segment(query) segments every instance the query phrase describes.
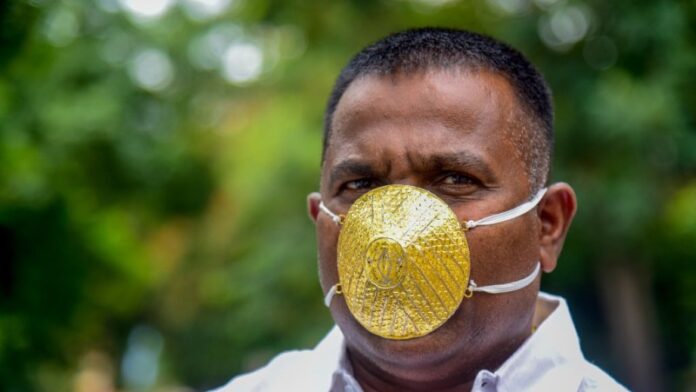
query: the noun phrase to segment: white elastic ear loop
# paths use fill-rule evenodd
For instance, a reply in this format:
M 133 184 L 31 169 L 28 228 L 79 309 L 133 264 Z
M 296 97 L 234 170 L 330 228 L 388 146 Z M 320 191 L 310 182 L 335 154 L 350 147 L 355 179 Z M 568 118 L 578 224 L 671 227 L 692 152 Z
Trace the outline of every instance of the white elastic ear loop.
M 334 213 L 326 207 L 322 200 L 319 205 L 320 210 L 329 215 L 333 222 L 339 225 L 340 225 L 342 220 L 341 216 L 338 215 Z
M 529 275 L 522 279 L 509 283 L 485 286 L 478 287 L 472 278 L 469 284 L 468 291 L 473 292 L 484 292 L 494 294 L 504 293 L 514 291 L 524 288 L 534 281 L 540 272 L 541 263 L 537 262 L 535 269 Z
M 479 287 L 472 279 L 469 284 L 468 289 L 469 293 L 478 292 L 484 292 L 492 294 L 497 294 L 515 291 L 526 287 L 534 281 L 539 274 L 541 269 L 541 263 L 538 261 L 534 269 L 528 276 L 516 281 L 502 284 L 483 286 Z M 327 293 L 324 299 L 324 303 L 327 308 L 330 307 L 333 297 L 337 294 L 342 294 L 340 283 L 333 285 Z
M 324 303 L 327 308 L 330 307 L 331 302 L 335 294 L 341 294 L 341 287 L 339 283 L 333 285 L 327 293 L 324 299 Z M 327 214 L 331 218 L 333 222 L 339 225 L 342 223 L 342 217 L 334 213 L 326 207 L 322 200 L 319 205 L 320 210 Z
M 485 225 L 492 225 L 516 218 L 528 212 L 538 204 L 546 192 L 548 188 L 542 188 L 536 194 L 534 198 L 509 210 L 486 217 L 475 221 L 471 220 L 465 222 L 466 229 L 471 229 L 478 226 Z
M 330 288 L 324 299 L 324 303 L 327 308 L 330 307 L 331 301 L 335 294 L 341 294 L 341 288 L 340 283 L 338 283 L 334 285 Z

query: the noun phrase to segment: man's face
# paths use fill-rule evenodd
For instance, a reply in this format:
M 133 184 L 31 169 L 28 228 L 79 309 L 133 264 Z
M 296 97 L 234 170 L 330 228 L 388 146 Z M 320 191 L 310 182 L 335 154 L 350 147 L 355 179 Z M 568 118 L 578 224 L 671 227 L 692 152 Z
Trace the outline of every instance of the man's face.
M 407 184 L 424 188 L 436 194 L 449 205 L 461 221 L 480 218 L 509 209 L 530 198 L 528 173 L 510 134 L 518 124 L 520 110 L 512 88 L 504 78 L 488 72 L 466 72 L 459 70 L 443 70 L 388 76 L 367 76 L 354 81 L 341 98 L 333 118 L 332 133 L 323 164 L 320 192 L 322 201 L 334 212 L 344 214 L 358 197 L 376 187 L 389 184 Z M 505 352 L 512 336 L 526 337 L 529 333 L 539 281 L 525 289 L 502 295 L 476 293 L 472 298 L 464 299 L 459 309 L 443 326 L 426 336 L 404 341 L 387 340 L 371 334 L 354 319 L 340 296 L 333 300 L 332 315 L 344 334 L 351 353 L 378 363 L 409 364 L 415 368 L 465 356 L 473 360 L 496 351 Z M 539 218 L 532 211 L 522 217 L 497 225 L 477 228 L 466 233 L 471 255 L 471 277 L 480 285 L 498 284 L 517 280 L 529 274 L 539 258 Z M 325 292 L 338 281 L 336 249 L 340 229 L 324 214 L 316 214 L 320 281 Z

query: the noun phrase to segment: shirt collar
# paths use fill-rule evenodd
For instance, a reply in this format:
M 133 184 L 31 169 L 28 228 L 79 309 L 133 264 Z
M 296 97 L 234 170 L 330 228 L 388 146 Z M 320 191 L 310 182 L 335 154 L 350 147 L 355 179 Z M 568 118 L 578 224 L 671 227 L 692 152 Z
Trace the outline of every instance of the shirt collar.
M 494 372 L 497 383 L 497 391 L 530 390 L 547 390 L 540 386 L 561 378 L 564 385 L 579 385 L 582 376 L 576 372 L 571 372 L 564 374 L 569 367 L 563 365 L 574 364 L 584 360 L 576 330 L 573 324 L 567 304 L 563 298 L 540 292 L 536 305 L 543 307 L 555 306 L 552 312 L 539 324 L 534 333 L 519 347 L 515 353 Z M 478 375 L 485 374 L 483 369 Z M 477 385 L 475 381 L 474 388 L 475 392 Z M 555 389 L 550 384 L 551 390 Z
M 564 370 L 570 368 L 562 365 L 584 361 L 576 331 L 567 304 L 563 298 L 540 292 L 536 304 L 541 307 L 556 307 L 538 326 L 535 332 L 521 345 L 519 349 L 495 371 L 483 369 L 478 373 L 473 386 L 473 392 L 528 390 L 547 390 L 542 387 L 547 384 L 553 390 L 553 383 L 561 380 L 572 385 L 579 385 L 581 376 Z M 353 370 L 348 359 L 344 339 L 337 326 L 317 346 L 316 350 L 333 351 L 339 355 L 327 356 L 337 359 L 325 362 L 321 365 L 335 369 L 321 374 L 332 374 L 330 391 L 346 391 L 363 392 L 353 375 Z M 578 378 L 577 383 L 573 383 L 572 378 Z

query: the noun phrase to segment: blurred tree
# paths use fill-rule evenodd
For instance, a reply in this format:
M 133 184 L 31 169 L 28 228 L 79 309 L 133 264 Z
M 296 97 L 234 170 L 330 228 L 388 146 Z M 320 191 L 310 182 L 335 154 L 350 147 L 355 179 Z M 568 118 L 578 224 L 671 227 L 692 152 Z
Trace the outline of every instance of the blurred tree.
M 305 194 L 317 188 L 323 106 L 336 74 L 355 51 L 390 32 L 413 26 L 438 25 L 467 28 L 499 37 L 531 56 L 554 88 L 557 111 L 557 147 L 554 178 L 572 183 L 579 194 L 580 210 L 558 269 L 544 280 L 544 288 L 568 296 L 589 356 L 636 390 L 683 389 L 694 382 L 696 257 L 696 79 L 696 9 L 691 1 L 489 0 L 481 3 L 449 0 L 315 1 L 174 0 L 14 1 L 0 2 L 0 382 L 3 390 L 86 390 L 97 373 L 105 382 L 136 390 L 183 384 L 202 389 L 222 383 L 233 374 L 260 366 L 279 350 L 313 345 L 331 325 L 316 278 L 313 230 L 304 212 Z

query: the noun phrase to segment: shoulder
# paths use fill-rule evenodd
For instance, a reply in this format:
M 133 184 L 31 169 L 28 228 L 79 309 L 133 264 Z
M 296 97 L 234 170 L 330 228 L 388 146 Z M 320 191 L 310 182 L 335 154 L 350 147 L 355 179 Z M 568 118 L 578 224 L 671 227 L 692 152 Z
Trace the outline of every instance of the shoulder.
M 566 302 L 563 298 L 539 292 L 535 319 L 538 328 L 530 337 L 496 372 L 501 378 L 501 390 L 510 391 L 528 390 L 533 391 L 566 391 L 570 392 L 611 391 L 628 391 L 605 372 L 586 359 L 582 352 L 579 339 Z
M 333 373 L 337 369 L 343 348 L 343 336 L 335 326 L 325 338 L 312 350 L 295 350 L 282 353 L 273 358 L 267 365 L 255 371 L 235 377 L 225 385 L 210 392 L 257 392 L 287 390 L 296 391 L 325 391 L 329 389 Z
M 608 391 L 625 392 L 629 390 L 626 388 L 601 369 L 593 364 L 586 362 L 584 365 L 583 375 L 584 374 L 582 381 L 577 392 L 604 391 Z
M 255 371 L 235 377 L 225 385 L 210 392 L 229 392 L 264 391 L 281 390 L 287 388 L 298 388 L 302 385 L 295 385 L 304 378 L 302 377 L 297 377 L 302 371 L 303 364 L 312 359 L 312 351 L 306 350 L 300 351 L 291 351 L 279 354 L 274 358 L 265 366 Z
M 629 392 L 626 388 L 601 369 L 585 360 L 579 360 L 554 364 L 551 358 L 543 368 L 529 369 L 522 369 L 518 374 L 503 380 L 498 390 L 507 392 L 518 391 L 547 391 L 570 392 Z

